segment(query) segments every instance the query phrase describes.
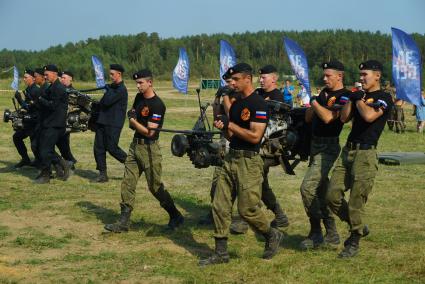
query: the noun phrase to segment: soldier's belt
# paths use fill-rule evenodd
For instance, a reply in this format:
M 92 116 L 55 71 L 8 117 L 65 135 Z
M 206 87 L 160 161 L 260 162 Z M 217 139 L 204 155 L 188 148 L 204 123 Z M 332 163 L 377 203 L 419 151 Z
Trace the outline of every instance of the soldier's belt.
M 144 138 L 133 138 L 133 142 L 136 144 L 143 145 L 149 145 L 154 144 L 157 140 L 148 139 Z
M 230 148 L 229 150 L 229 154 L 233 157 L 239 158 L 240 157 L 251 158 L 259 154 L 258 152 L 246 150 L 237 150 Z
M 339 137 L 323 137 L 313 136 L 313 141 L 320 144 L 338 144 L 339 142 Z
M 347 142 L 345 146 L 350 150 L 363 150 L 376 149 L 376 145 L 375 145 L 360 143 Z

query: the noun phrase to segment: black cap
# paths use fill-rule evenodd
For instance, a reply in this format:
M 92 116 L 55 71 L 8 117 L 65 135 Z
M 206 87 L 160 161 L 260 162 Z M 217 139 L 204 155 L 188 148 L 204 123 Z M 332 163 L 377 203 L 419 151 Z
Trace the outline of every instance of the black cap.
M 61 75 L 65 75 L 63 74 L 70 76 L 70 77 L 74 77 L 73 73 L 70 71 L 63 71 L 62 70 Z
M 24 72 L 24 74 L 28 74 L 34 77 L 34 71 L 30 69 L 25 69 Z
M 277 70 L 275 66 L 271 65 L 266 65 L 259 69 L 259 71 L 258 71 L 260 75 L 263 74 L 277 73 Z
M 36 68 L 34 71 L 34 73 L 36 73 L 42 76 L 44 76 L 44 69 L 42 68 Z
M 249 64 L 245 63 L 239 63 L 228 69 L 229 74 L 232 75 L 238 73 L 245 73 L 252 74 L 252 68 Z
M 336 60 L 330 60 L 332 61 L 322 63 L 322 66 L 323 70 L 328 69 L 333 69 L 339 71 L 344 71 L 344 66 L 340 61 Z
M 369 60 L 360 64 L 359 67 L 360 70 L 366 70 L 381 71 L 382 73 L 383 69 L 383 66 L 379 61 L 375 60 Z
M 110 70 L 114 70 L 122 73 L 125 71 L 122 65 L 118 64 L 110 64 Z
M 231 76 L 230 71 L 229 73 L 230 68 L 222 75 L 222 79 L 225 80 L 227 80 L 231 78 Z
M 133 74 L 133 79 L 135 80 L 140 78 L 144 78 L 153 77 L 151 71 L 147 69 L 143 69 L 138 71 Z
M 58 73 L 59 71 L 56 65 L 53 64 L 49 64 L 43 67 L 44 72 L 45 71 L 49 71 Z

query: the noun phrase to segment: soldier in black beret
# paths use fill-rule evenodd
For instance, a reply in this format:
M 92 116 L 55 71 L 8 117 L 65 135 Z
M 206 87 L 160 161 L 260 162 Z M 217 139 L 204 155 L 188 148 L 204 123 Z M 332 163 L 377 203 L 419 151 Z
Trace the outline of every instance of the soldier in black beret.
M 203 266 L 229 262 L 229 255 L 227 249 L 227 241 L 234 197 L 237 196 L 237 206 L 240 216 L 245 220 L 257 231 L 263 234 L 266 240 L 263 256 L 264 259 L 271 259 L 278 251 L 283 235 L 279 230 L 272 228 L 260 205 L 261 201 L 261 186 L 263 163 L 259 153 L 261 141 L 268 121 L 267 106 L 264 100 L 255 90 L 252 84 L 252 69 L 247 63 L 239 63 L 228 70 L 232 79 L 231 83 L 234 90 L 241 93 L 241 97 L 234 102 L 230 109 L 229 116 L 223 115 L 215 118 L 214 126 L 224 132 L 225 136 L 230 142 L 229 153 L 225 156 L 223 168 L 219 175 L 212 206 L 215 228 L 215 253 L 208 258 L 200 260 L 199 265 Z
M 58 141 L 57 146 L 61 154 L 62 158 L 66 160 L 72 169 L 75 169 L 75 165 L 77 161 L 73 155 L 70 146 L 70 133 L 68 130 Z M 73 89 L 72 83 L 73 81 L 73 73 L 70 71 L 61 71 L 60 74 L 60 80 L 67 90 Z M 69 98 L 68 113 L 74 110 L 75 106 L 75 94 L 69 94 Z
M 266 207 L 275 214 L 275 218 L 273 221 L 273 226 L 281 228 L 288 227 L 289 225 L 289 221 L 284 211 L 277 200 L 275 195 L 270 186 L 268 180 L 268 175 L 270 167 L 275 165 L 275 160 L 267 159 L 268 154 L 267 147 L 265 147 L 261 150 L 263 161 L 263 172 L 262 193 L 261 198 Z M 283 97 L 277 85 L 278 77 L 277 69 L 272 65 L 266 65 L 259 69 L 260 83 L 261 88 L 256 89 L 256 92 L 266 100 L 271 100 L 278 101 L 283 103 Z M 248 224 L 243 220 L 238 220 L 234 218 L 230 227 L 230 231 L 233 233 L 240 234 L 245 233 L 248 229 Z
M 39 152 L 41 160 L 41 174 L 36 178 L 35 183 L 39 183 L 41 184 L 50 182 L 50 177 L 51 165 L 55 164 L 57 174 L 61 179 L 66 180 L 69 175 L 69 165 L 59 156 L 55 152 L 54 146 L 65 133 L 68 104 L 68 95 L 65 90 L 65 88 L 60 82 L 58 75 L 58 68 L 54 64 L 50 64 L 43 67 L 44 72 L 44 76 L 51 85 L 42 93 L 37 102 L 40 109 L 40 124 L 41 128 L 39 142 Z
M 99 103 L 99 116 L 96 122 L 97 127 L 95 136 L 94 147 L 94 154 L 96 162 L 96 169 L 99 170 L 99 175 L 95 182 L 108 182 L 106 158 L 106 152 L 107 152 L 120 162 L 124 163 L 127 156 L 126 152 L 121 149 L 118 145 L 120 136 L 124 123 L 126 114 L 128 97 L 127 89 L 122 78 L 124 68 L 118 64 L 111 64 L 109 73 L 112 83 L 106 86 L 106 91 Z
M 166 108 L 163 102 L 153 89 L 153 81 L 152 72 L 147 69 L 143 69 L 133 74 L 133 78 L 139 91 L 136 95 L 134 102 L 131 108 L 127 113 L 130 126 L 135 131 L 125 164 L 124 175 L 121 186 L 121 216 L 118 222 L 105 225 L 105 229 L 117 233 L 129 230 L 130 216 L 135 204 L 136 188 L 139 177 L 144 173 L 147 181 L 148 189 L 159 202 L 161 207 L 169 214 L 169 218 L 168 228 L 172 230 L 183 224 L 184 220 L 182 215 L 176 207 L 171 196 L 164 186 L 161 179 L 162 171 L 162 156 L 159 144 L 159 140 L 160 132 L 152 129 L 161 128 L 163 124 L 165 116 Z
M 372 189 L 378 168 L 377 152 L 376 147 L 393 104 L 390 94 L 382 92 L 380 83 L 383 68 L 381 63 L 375 60 L 370 60 L 359 64 L 360 80 L 364 91 L 358 91 L 350 94 L 350 100 L 342 107 L 340 118 L 344 124 L 353 118 L 352 128 L 345 145 L 333 171 L 327 194 L 327 202 L 330 208 L 342 221 L 347 222 L 350 228 L 350 235 L 344 243 L 344 248 L 338 256 L 342 258 L 354 257 L 358 253 L 360 238 L 369 234 L 368 227 L 362 222 L 362 216 L 368 196 Z M 344 197 L 347 193 L 349 189 L 348 202 Z
M 216 93 L 214 101 L 212 105 L 214 119 L 221 115 L 229 115 L 230 108 L 233 103 L 240 95 L 240 93 L 234 91 L 231 83 L 231 79 L 230 68 L 223 74 L 222 79 L 226 81 L 226 85 L 219 88 Z M 219 174 L 222 170 L 222 166 L 215 166 L 211 184 L 210 193 L 211 203 L 213 201 L 217 184 Z M 199 224 L 202 225 L 209 225 L 213 223 L 212 211 L 210 210 L 208 214 L 200 219 Z M 220 143 L 222 148 L 225 149 L 226 145 L 226 139 L 223 134 L 221 136 Z M 247 227 L 247 225 L 243 224 L 242 227 Z
M 23 111 L 27 113 L 27 115 L 33 119 L 27 120 L 23 120 L 23 128 L 16 130 L 13 136 L 13 140 L 16 148 L 21 157 L 21 161 L 15 165 L 15 168 L 22 168 L 20 167 L 31 165 L 31 162 L 29 157 L 27 151 L 24 141 L 29 136 L 32 143 L 34 136 L 34 132 L 35 126 L 37 122 L 37 118 L 38 112 L 33 102 L 40 96 L 40 91 L 38 87 L 35 83 L 34 72 L 30 69 L 25 69 L 23 77 L 23 81 L 27 87 L 23 92 L 24 96 L 23 100 L 20 91 L 15 91 L 15 98 L 21 107 Z
M 306 250 L 316 248 L 323 246 L 337 246 L 340 242 L 334 218 L 326 203 L 327 186 L 329 182 L 328 175 L 336 160 L 340 152 L 339 137 L 343 124 L 339 118 L 340 108 L 335 107 L 345 104 L 348 100 L 350 93 L 344 86 L 344 66 L 340 61 L 332 60 L 322 64 L 324 89 L 318 95 L 310 98 L 311 107 L 307 109 L 305 121 L 312 124 L 312 136 L 310 148 L 310 163 L 300 188 L 303 204 L 310 223 L 310 230 L 307 237 L 301 243 L 301 248 Z M 326 230 L 326 235 L 323 236 L 321 225 L 322 221 Z

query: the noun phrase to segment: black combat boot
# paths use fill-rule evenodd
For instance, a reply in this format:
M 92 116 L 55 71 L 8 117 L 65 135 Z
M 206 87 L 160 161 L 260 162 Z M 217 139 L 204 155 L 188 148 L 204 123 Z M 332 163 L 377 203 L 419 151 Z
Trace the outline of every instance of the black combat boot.
M 275 215 L 275 219 L 271 222 L 271 226 L 277 228 L 285 228 L 289 226 L 289 221 L 287 216 L 282 209 L 279 203 L 276 203 L 275 208 L 272 210 Z
M 97 177 L 95 181 L 99 183 L 103 183 L 108 182 L 108 178 L 106 170 L 100 170 L 99 172 L 99 176 Z
M 174 230 L 178 227 L 184 223 L 184 218 L 177 208 L 176 208 L 173 200 L 171 196 L 168 191 L 165 190 L 163 185 L 162 183 L 159 189 L 154 195 L 159 202 L 160 202 L 160 206 L 166 210 L 169 215 L 170 218 L 168 224 L 168 229 L 170 230 Z
M 231 221 L 230 228 L 230 233 L 233 234 L 237 235 L 238 234 L 245 234 L 248 230 L 249 226 L 248 223 L 239 216 L 234 216 Z
M 120 204 L 121 210 L 120 220 L 115 223 L 111 224 L 107 224 L 103 227 L 108 231 L 116 233 L 127 232 L 129 229 L 130 218 L 132 210 L 131 207 L 125 204 Z
M 367 224 L 365 225 L 364 226 L 362 230 L 362 234 L 361 237 L 365 237 L 370 234 L 370 231 Z M 344 246 L 348 246 L 347 245 L 349 241 L 349 238 L 344 241 Z
M 340 243 L 340 238 L 336 227 L 335 220 L 333 217 L 330 217 L 323 219 L 323 223 L 326 230 L 326 234 L 324 240 L 325 243 L 331 245 L 339 245 Z
M 360 234 L 354 231 L 355 232 L 351 232 L 351 234 L 349 238 L 344 242 L 344 249 L 339 253 L 338 258 L 349 258 L 353 257 L 358 254 L 359 248 L 359 243 L 361 236 Z
M 270 259 L 274 257 L 277 253 L 279 249 L 281 241 L 282 241 L 283 237 L 283 233 L 278 230 L 274 228 L 270 227 L 270 228 L 269 232 L 265 233 L 264 236 L 266 241 L 265 243 L 265 247 L 263 255 L 263 259 Z
M 214 254 L 209 257 L 205 259 L 201 259 L 198 264 L 200 266 L 214 265 L 215 264 L 228 263 L 229 261 L 229 255 L 227 251 L 227 238 L 215 238 L 215 250 Z
M 34 183 L 39 184 L 45 184 L 50 182 L 50 171 L 47 169 L 43 169 L 39 175 L 34 181 Z
M 58 168 L 59 166 L 61 175 L 58 174 L 58 172 L 57 172 L 58 178 L 64 181 L 65 181 L 69 178 L 70 174 L 70 166 L 68 162 L 62 158 L 59 161 Z
M 14 168 L 18 169 L 23 167 L 24 166 L 30 166 L 31 164 L 31 162 L 29 158 L 24 158 L 22 159 L 21 160 L 21 161 L 15 165 L 14 164 Z
M 304 250 L 313 249 L 317 248 L 324 243 L 323 235 L 322 232 L 321 228 L 320 219 L 315 218 L 311 218 L 309 219 L 310 223 L 310 231 L 306 239 L 302 241 L 300 247 Z

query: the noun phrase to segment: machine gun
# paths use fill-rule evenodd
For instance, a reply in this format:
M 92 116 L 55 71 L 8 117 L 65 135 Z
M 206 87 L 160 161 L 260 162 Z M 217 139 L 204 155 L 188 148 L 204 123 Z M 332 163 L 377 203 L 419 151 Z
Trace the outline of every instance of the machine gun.
M 175 133 L 172 139 L 171 146 L 171 151 L 174 156 L 181 157 L 187 154 L 189 157 L 193 165 L 197 168 L 205 168 L 211 166 L 221 166 L 223 162 L 222 158 L 223 154 L 223 148 L 220 143 L 213 140 L 214 135 L 222 133 L 219 131 L 212 131 L 212 130 L 207 118 L 206 113 L 209 103 L 201 104 L 200 99 L 200 90 L 199 88 L 195 90 L 197 92 L 200 114 L 192 130 L 175 130 L 159 128 L 149 128 L 150 130 Z
M 11 121 L 12 122 L 12 126 L 15 131 L 23 129 L 26 127 L 36 123 L 37 119 L 37 118 L 36 114 L 27 111 L 26 109 L 22 108 L 18 108 L 16 103 L 15 98 L 12 98 L 13 106 L 14 104 L 15 111 L 12 111 L 8 109 L 5 109 L 3 117 L 3 121 L 7 123 L 7 122 Z
M 94 91 L 104 89 L 106 88 L 104 87 L 98 88 L 83 90 L 78 90 L 71 88 L 65 89 L 69 96 L 68 110 L 66 128 L 66 132 L 76 132 L 85 131 L 88 129 L 95 131 L 96 121 L 98 117 L 99 107 L 99 103 L 84 92 Z
M 266 100 L 269 108 L 269 116 L 270 118 L 261 143 L 260 153 L 265 163 L 271 166 L 281 165 L 287 174 L 295 175 L 294 168 L 302 161 L 307 160 L 310 153 L 311 132 L 310 125 L 305 122 L 305 114 L 306 108 L 295 108 L 291 109 L 289 105 L 276 101 L 270 100 Z

